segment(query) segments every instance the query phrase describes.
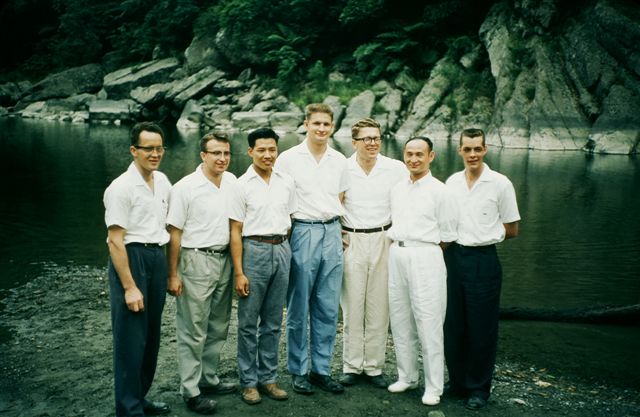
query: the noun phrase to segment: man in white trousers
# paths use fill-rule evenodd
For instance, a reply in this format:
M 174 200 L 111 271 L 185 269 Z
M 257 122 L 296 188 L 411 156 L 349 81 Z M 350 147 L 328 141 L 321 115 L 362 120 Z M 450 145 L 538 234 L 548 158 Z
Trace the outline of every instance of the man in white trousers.
M 426 405 L 439 405 L 444 385 L 444 364 L 443 325 L 446 309 L 446 270 L 442 250 L 457 238 L 457 208 L 443 183 L 432 176 L 428 168 L 435 157 L 432 140 L 425 137 L 414 137 L 407 141 L 404 148 L 404 161 L 410 173 L 409 180 L 399 182 L 391 191 L 391 205 L 392 225 L 387 234 L 393 241 L 389 254 L 389 299 L 391 327 L 395 346 L 399 380 L 389 386 L 388 391 L 396 393 L 417 388 L 419 380 L 418 353 L 416 346 L 420 343 L 422 351 L 425 387 L 422 403 Z
M 355 152 L 348 160 L 348 172 L 351 179 L 351 187 L 345 192 L 344 205 L 346 212 L 342 219 L 342 229 L 345 234 L 344 271 L 341 300 L 344 326 L 343 349 L 343 374 L 339 380 L 344 386 L 355 385 L 362 374 L 374 387 L 387 388 L 388 384 L 381 372 L 384 365 L 389 322 L 388 297 L 388 255 L 390 240 L 385 233 L 391 225 L 390 191 L 393 186 L 408 176 L 408 171 L 402 162 L 379 154 L 382 141 L 379 123 L 372 119 L 366 118 L 358 121 L 352 126 L 352 142 Z

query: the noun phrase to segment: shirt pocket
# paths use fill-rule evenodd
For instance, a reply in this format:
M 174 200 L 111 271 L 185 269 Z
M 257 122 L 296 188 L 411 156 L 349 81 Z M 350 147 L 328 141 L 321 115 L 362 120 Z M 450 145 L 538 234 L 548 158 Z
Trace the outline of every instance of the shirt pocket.
M 478 214 L 478 220 L 479 224 L 486 225 L 490 225 L 495 224 L 498 219 L 498 213 L 497 204 L 493 201 L 489 201 L 481 205 Z

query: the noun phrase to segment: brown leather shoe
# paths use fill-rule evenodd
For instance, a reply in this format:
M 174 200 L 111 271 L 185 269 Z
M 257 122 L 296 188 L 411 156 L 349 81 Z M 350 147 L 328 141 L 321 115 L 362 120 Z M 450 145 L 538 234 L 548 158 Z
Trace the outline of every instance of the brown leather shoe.
M 242 400 L 246 403 L 250 405 L 254 405 L 260 403 L 261 399 L 260 395 L 258 391 L 255 387 L 246 387 L 248 388 L 243 388 L 241 393 L 242 397 Z
M 288 396 L 287 392 L 282 389 L 278 387 L 276 383 L 271 383 L 267 384 L 259 384 L 258 387 L 259 392 L 263 393 L 268 397 L 274 400 L 281 401 L 287 400 Z

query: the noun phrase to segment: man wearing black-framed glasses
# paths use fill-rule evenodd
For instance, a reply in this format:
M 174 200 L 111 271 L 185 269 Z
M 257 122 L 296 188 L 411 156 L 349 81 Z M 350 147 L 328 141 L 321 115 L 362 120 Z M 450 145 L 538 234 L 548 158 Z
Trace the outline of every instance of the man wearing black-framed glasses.
M 157 171 L 164 153 L 164 133 L 158 124 L 147 122 L 135 124 L 130 132 L 131 140 L 130 150 L 133 160 L 127 171 L 114 180 L 104 192 L 105 220 L 108 231 L 107 242 L 110 256 L 108 269 L 113 337 L 116 417 L 165 414 L 170 412 L 170 408 L 166 403 L 154 402 L 144 399 L 154 378 L 160 341 L 160 328 L 166 293 L 167 279 L 166 257 L 162 248 L 170 239 L 164 227 L 171 184 L 165 175 Z

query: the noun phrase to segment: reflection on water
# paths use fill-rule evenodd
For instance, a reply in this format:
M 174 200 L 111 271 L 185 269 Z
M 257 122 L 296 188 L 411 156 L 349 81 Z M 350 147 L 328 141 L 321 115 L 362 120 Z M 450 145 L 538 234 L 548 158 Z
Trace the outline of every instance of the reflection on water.
M 502 305 L 532 307 L 578 307 L 608 304 L 623 305 L 640 303 L 640 280 L 636 280 L 640 248 L 640 223 L 636 214 L 640 208 L 640 193 L 634 191 L 640 183 L 640 171 L 637 159 L 624 156 L 589 156 L 579 152 L 544 152 L 491 149 L 487 159 L 492 168 L 509 175 L 516 189 L 522 216 L 521 236 L 500 246 L 505 273 Z M 2 244 L 0 288 L 8 288 L 28 280 L 36 263 L 41 261 L 70 262 L 99 266 L 106 263 L 105 232 L 103 222 L 102 192 L 111 180 L 124 171 L 130 162 L 127 128 L 114 126 L 74 125 L 12 119 L 0 119 L 0 166 L 4 195 L 0 207 L 0 223 L 5 237 Z M 182 135 L 174 131 L 169 134 L 169 148 L 161 167 L 173 183 L 193 170 L 199 162 L 198 149 L 199 132 Z M 446 143 L 436 143 L 437 156 L 432 168 L 434 176 L 443 179 L 462 167 L 454 148 Z M 231 171 L 240 176 L 249 164 L 245 136 L 233 136 Z M 386 141 L 382 153 L 396 157 L 400 157 L 400 145 L 394 141 Z M 286 149 L 298 143 L 301 138 L 293 134 L 282 137 L 281 148 Z M 348 155 L 353 151 L 349 140 L 334 145 Z
M 515 185 L 522 217 L 521 236 L 500 246 L 504 269 L 503 306 L 568 308 L 601 305 L 624 305 L 640 303 L 640 282 L 637 278 L 640 255 L 640 193 L 636 191 L 640 183 L 640 169 L 637 158 L 625 156 L 589 156 L 579 152 L 550 152 L 490 149 L 487 161 L 493 168 L 509 176 Z M 0 291 L 15 287 L 37 275 L 43 262 L 70 263 L 103 267 L 107 258 L 103 217 L 102 193 L 111 180 L 124 171 L 131 160 L 128 150 L 128 129 L 124 127 L 50 123 L 0 118 L 0 173 L 3 195 L 0 205 L 0 226 L 3 238 L 0 248 Z M 199 133 L 181 135 L 172 130 L 162 168 L 173 183 L 193 170 L 199 162 L 198 151 Z M 432 168 L 434 175 L 442 180 L 462 167 L 454 148 L 445 143 L 436 143 L 437 156 Z M 233 137 L 231 171 L 240 176 L 249 164 L 245 136 Z M 400 154 L 400 145 L 392 141 L 384 142 L 383 153 L 397 158 Z M 288 135 L 281 139 L 281 150 L 297 144 L 301 138 L 295 135 Z M 335 144 L 344 153 L 351 154 L 350 141 Z

